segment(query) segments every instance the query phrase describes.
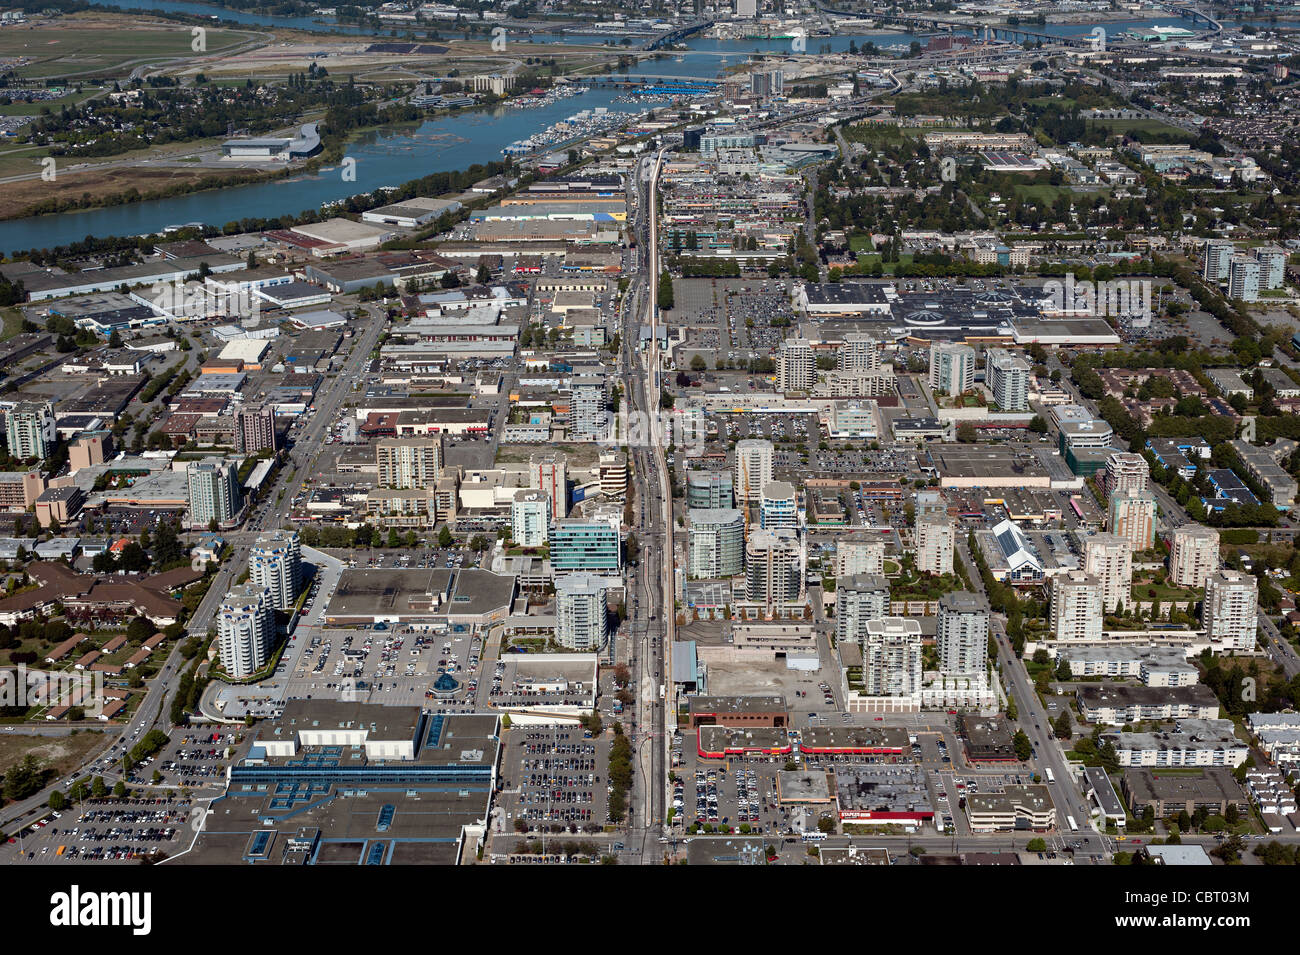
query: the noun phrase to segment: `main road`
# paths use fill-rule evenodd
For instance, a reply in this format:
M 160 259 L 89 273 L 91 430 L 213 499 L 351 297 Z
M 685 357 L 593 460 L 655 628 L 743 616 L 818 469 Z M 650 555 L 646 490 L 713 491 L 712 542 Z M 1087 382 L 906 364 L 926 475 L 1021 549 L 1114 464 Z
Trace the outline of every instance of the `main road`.
M 672 504 L 665 454 L 666 437 L 659 425 L 659 377 L 662 360 L 657 340 L 658 322 L 657 182 L 663 159 L 662 150 L 655 157 L 642 160 L 634 174 L 633 192 L 634 210 L 633 230 L 638 246 L 633 272 L 636 277 L 622 305 L 622 347 L 620 355 L 629 425 L 616 437 L 629 447 L 635 505 L 632 526 L 641 532 L 643 558 L 629 577 L 629 654 L 638 699 L 632 736 L 636 762 L 628 824 L 628 849 L 649 862 L 651 849 L 663 835 L 666 818 L 666 765 L 672 726 L 668 654 L 675 620 L 672 556 Z M 642 322 L 653 331 L 644 355 L 639 347 Z M 661 687 L 667 698 L 660 699 Z
M 1092 828 L 1088 803 L 1074 782 L 1062 752 L 1054 737 L 1049 718 L 1023 665 L 1015 654 L 1001 616 L 990 614 L 990 628 L 996 643 L 999 663 L 1008 697 L 1015 701 L 1019 723 L 1031 742 L 1035 753 L 1034 764 L 1051 770 L 1054 780 L 1045 783 L 1057 810 L 1057 827 L 1063 841 L 1081 843 L 1080 852 L 1101 855 L 1111 850 L 1107 838 Z M 957 550 L 970 575 L 972 587 L 987 601 L 988 595 L 966 540 L 958 536 Z M 1067 817 L 1073 817 L 1079 827 L 1077 832 L 1071 832 Z

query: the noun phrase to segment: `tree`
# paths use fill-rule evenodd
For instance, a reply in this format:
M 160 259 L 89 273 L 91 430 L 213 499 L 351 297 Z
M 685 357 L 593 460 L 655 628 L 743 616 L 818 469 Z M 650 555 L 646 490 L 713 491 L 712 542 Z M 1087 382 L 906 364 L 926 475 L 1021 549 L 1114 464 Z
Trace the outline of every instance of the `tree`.
M 118 564 L 121 569 L 129 573 L 141 573 L 147 570 L 150 562 L 147 554 L 138 542 L 132 541 L 123 547 L 118 557 Z
M 698 353 L 696 353 L 691 360 L 690 365 L 691 370 L 697 372 L 704 371 L 707 367 L 706 362 L 702 355 Z
M 659 282 L 658 295 L 658 305 L 661 310 L 671 310 L 674 306 L 674 293 L 672 277 L 670 273 L 665 269 L 661 274 Z
M 1028 425 L 1029 430 L 1036 433 L 1042 434 L 1048 432 L 1048 425 L 1044 418 L 1039 414 L 1035 414 Z
M 1030 852 L 1044 852 L 1048 849 L 1045 840 L 1039 836 L 1030 840 L 1026 845 L 1026 850 Z
M 452 533 L 448 527 L 444 524 L 439 531 L 437 540 L 439 547 L 444 549 L 449 548 L 452 544 L 454 539 Z
M 39 762 L 34 754 L 28 753 L 20 763 L 11 767 L 4 777 L 4 797 L 10 801 L 19 801 L 36 793 L 41 787 L 42 775 Z
M 1033 750 L 1031 742 L 1023 729 L 1017 731 L 1013 739 L 1013 743 L 1018 759 L 1022 762 L 1026 762 L 1030 759 Z
M 66 804 L 66 800 L 64 794 L 58 791 L 54 791 L 49 795 L 48 805 L 50 809 L 57 812 L 63 810 Z
M 962 443 L 975 443 L 977 436 L 975 427 L 973 423 L 967 421 L 960 424 L 957 430 L 957 440 Z
M 1072 721 L 1068 710 L 1064 710 L 1053 724 L 1054 733 L 1057 738 L 1063 740 L 1069 740 L 1072 735 Z

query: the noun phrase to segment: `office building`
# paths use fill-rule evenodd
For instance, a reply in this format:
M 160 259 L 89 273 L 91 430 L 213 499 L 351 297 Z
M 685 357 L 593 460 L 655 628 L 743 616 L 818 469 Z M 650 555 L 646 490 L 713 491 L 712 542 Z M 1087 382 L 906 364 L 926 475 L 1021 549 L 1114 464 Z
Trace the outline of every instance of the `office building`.
M 1021 356 L 1004 349 L 990 349 L 987 355 L 986 368 L 986 377 L 996 405 L 1002 412 L 1023 412 L 1029 409 L 1028 401 L 1030 366 Z
M 11 457 L 19 460 L 44 459 L 49 455 L 56 438 L 56 423 L 51 402 L 20 401 L 6 415 L 6 427 L 8 450 Z
M 1103 532 L 1085 538 L 1084 572 L 1101 580 L 1102 587 L 1102 605 L 1104 613 L 1115 613 L 1119 607 L 1128 608 L 1132 606 L 1132 547 L 1127 538 Z
M 1202 273 L 1202 278 L 1211 283 L 1217 283 L 1229 277 L 1230 262 L 1236 250 L 1231 243 L 1218 242 L 1210 241 L 1205 248 L 1205 260 Z
M 837 643 L 842 646 L 849 642 L 863 643 L 866 638 L 868 621 L 889 617 L 891 607 L 889 583 L 884 577 L 877 574 L 864 573 L 837 578 L 835 597 L 835 616 Z
M 221 665 L 232 679 L 244 679 L 250 677 L 267 664 L 275 635 L 275 623 L 270 591 L 250 583 L 234 588 L 221 602 L 217 616 L 217 639 Z
M 614 500 L 625 500 L 629 477 L 627 454 L 620 451 L 607 451 L 599 453 L 598 474 L 602 495 Z
M 443 450 L 441 437 L 403 437 L 381 439 L 376 443 L 377 487 L 407 489 L 432 489 L 436 486 L 443 469 Z
M 745 530 L 744 515 L 740 510 L 731 508 L 708 508 L 688 510 L 688 575 L 696 579 L 711 579 L 737 576 L 744 571 L 745 543 Z
M 936 647 L 938 651 L 941 672 L 954 674 L 986 674 L 988 665 L 989 607 L 979 596 L 966 590 L 946 594 L 940 599 L 936 631 Z
M 1261 262 L 1254 258 L 1246 255 L 1234 255 L 1230 261 L 1230 269 L 1228 295 L 1230 299 L 1252 302 L 1258 301 L 1261 275 Z
M 1108 530 L 1112 533 L 1126 538 L 1130 543 L 1134 552 L 1150 550 L 1154 546 L 1157 508 L 1156 498 L 1150 490 L 1134 493 L 1118 492 L 1110 496 L 1108 503 Z
M 866 636 L 862 650 L 864 691 L 869 696 L 905 697 L 919 694 L 922 688 L 922 637 L 919 622 L 910 618 L 886 617 L 866 622 Z
M 570 417 L 569 438 L 578 441 L 597 441 L 605 439 L 608 432 L 608 417 L 605 406 L 606 401 L 605 380 L 600 376 L 574 376 L 571 382 Z
M 547 541 L 551 515 L 550 497 L 540 489 L 531 488 L 517 490 L 511 505 L 511 518 L 512 540 L 516 546 L 532 548 L 543 546 Z
M 849 537 L 841 537 L 837 540 L 834 564 L 834 576 L 841 577 L 863 574 L 883 575 L 884 571 L 885 541 L 877 536 L 865 539 L 856 539 Z
M 607 573 L 612 574 L 621 572 L 621 541 L 618 521 L 613 519 L 571 520 L 553 520 L 550 532 L 550 556 L 553 572 L 557 577 L 561 574 L 575 572 Z
M 250 583 L 268 592 L 271 605 L 275 610 L 293 610 L 301 592 L 302 580 L 301 546 L 298 533 L 287 530 L 276 530 L 257 537 L 250 551 L 249 562 Z
M 559 520 L 568 516 L 567 459 L 562 452 L 546 452 L 530 456 L 529 465 L 530 486 L 544 491 L 550 499 L 552 520 Z
M 1220 538 L 1217 530 L 1198 524 L 1185 524 L 1173 530 L 1169 560 L 1169 579 L 1175 586 L 1201 589 L 1206 587 L 1208 579 L 1219 569 L 1220 557 Z
M 759 508 L 760 526 L 765 529 L 786 528 L 797 529 L 799 522 L 795 488 L 789 483 L 782 481 L 769 481 L 762 489 Z
M 242 492 L 238 482 L 235 461 L 226 459 L 193 462 L 189 464 L 187 470 L 189 518 L 191 527 L 209 527 L 214 523 L 220 527 L 232 526 L 243 505 Z
M 566 649 L 578 651 L 597 651 L 606 646 L 610 634 L 608 603 L 610 581 L 606 578 L 586 573 L 572 573 L 555 578 L 556 624 L 555 632 L 557 642 Z
M 774 449 L 771 442 L 763 439 L 747 439 L 737 442 L 735 448 L 735 465 L 736 469 L 734 485 L 737 505 L 757 504 L 761 497 L 761 489 L 773 480 L 773 459 Z
M 1053 639 L 1060 641 L 1100 641 L 1103 631 L 1102 583 L 1096 576 L 1075 570 L 1053 577 L 1051 587 L 1051 631 Z
M 732 475 L 725 471 L 689 471 L 687 477 L 686 509 L 732 508 L 735 504 Z
M 939 517 L 931 514 L 917 520 L 915 532 L 916 542 L 916 568 L 919 572 L 937 575 L 950 574 L 953 570 L 953 558 L 955 542 L 955 531 L 953 523 L 945 517 Z
M 1108 456 L 1104 470 L 1098 475 L 1102 490 L 1107 497 L 1119 493 L 1140 494 L 1149 490 L 1150 472 L 1149 464 L 1142 455 L 1131 452 L 1116 452 Z
M 973 389 L 974 385 L 976 362 L 976 354 L 973 348 L 962 343 L 939 341 L 935 341 L 931 343 L 929 385 L 932 390 L 950 395 L 960 395 Z
M 776 360 L 776 390 L 783 393 L 797 392 L 806 393 L 811 391 L 816 381 L 816 364 L 811 342 L 806 339 L 786 339 L 780 344 Z
M 882 365 L 882 347 L 880 341 L 869 335 L 858 333 L 849 333 L 844 335 L 842 343 L 837 350 L 837 370 L 852 373 L 880 372 Z
M 253 454 L 265 450 L 274 451 L 278 450 L 274 408 L 270 403 L 253 408 L 242 408 L 236 413 L 235 434 L 235 448 L 238 453 Z
M 803 597 L 804 569 L 804 554 L 797 533 L 786 528 L 772 530 L 754 529 L 746 543 L 746 599 L 769 605 L 797 601 Z
M 1214 650 L 1223 652 L 1240 650 L 1247 651 L 1253 650 L 1256 644 L 1258 604 L 1258 582 L 1254 576 L 1231 569 L 1221 569 L 1207 578 L 1205 597 L 1202 606 L 1201 622 Z

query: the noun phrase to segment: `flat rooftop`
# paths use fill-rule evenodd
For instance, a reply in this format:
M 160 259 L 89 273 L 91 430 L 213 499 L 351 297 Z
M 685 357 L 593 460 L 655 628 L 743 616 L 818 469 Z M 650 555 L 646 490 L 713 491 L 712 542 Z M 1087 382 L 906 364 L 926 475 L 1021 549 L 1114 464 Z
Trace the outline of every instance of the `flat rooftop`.
M 755 695 L 751 696 L 691 696 L 689 708 L 691 713 L 766 713 L 779 711 L 783 712 L 787 709 L 784 697 L 777 695 Z
M 345 569 L 341 575 L 338 586 L 326 612 L 327 620 L 391 619 L 396 620 L 404 617 L 431 616 L 441 613 L 435 607 L 435 600 L 442 602 L 449 592 L 452 575 L 450 570 L 434 568 L 413 568 L 409 569 Z

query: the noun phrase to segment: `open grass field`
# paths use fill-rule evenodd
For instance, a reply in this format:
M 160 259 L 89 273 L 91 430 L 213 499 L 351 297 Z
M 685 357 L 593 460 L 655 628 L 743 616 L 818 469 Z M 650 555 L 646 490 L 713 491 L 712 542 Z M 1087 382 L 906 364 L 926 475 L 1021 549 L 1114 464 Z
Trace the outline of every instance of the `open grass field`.
M 900 263 L 885 263 L 881 254 L 861 252 L 857 256 L 857 263 L 860 268 L 869 269 L 876 264 L 881 264 L 882 270 L 885 274 L 893 274 L 898 264 L 910 264 L 913 260 L 913 253 L 900 253 Z
M 5 771 L 21 762 L 28 753 L 35 755 L 43 768 L 53 768 L 58 776 L 62 776 L 79 766 L 87 754 L 105 742 L 105 735 L 91 730 L 64 737 L 51 737 L 4 734 L 0 739 L 0 771 Z
M 26 58 L 28 62 L 17 67 L 16 72 L 20 77 L 32 79 L 125 74 L 137 65 L 193 55 L 191 28 L 187 25 L 138 20 L 130 24 L 122 17 L 86 15 L 66 17 L 55 22 L 12 27 L 0 32 L 0 58 Z M 249 41 L 254 35 L 240 31 L 206 28 L 206 54 L 219 53 Z
M 20 147 L 0 152 L 0 179 L 10 177 L 27 175 L 41 172 L 41 158 L 48 154 L 48 147 L 32 147 L 24 148 Z
M 0 309 L 0 320 L 2 324 L 0 328 L 0 341 L 8 340 L 18 334 L 21 330 L 23 319 L 22 311 L 17 306 L 8 308 Z
M 40 115 L 43 109 L 57 111 L 63 107 L 79 103 L 101 92 L 103 88 L 95 86 L 86 86 L 81 93 L 73 92 L 55 99 L 33 102 L 0 103 L 0 114 L 12 116 L 21 115 Z M 0 95 L 0 101 L 4 96 Z
M 1061 195 L 1069 196 L 1073 195 L 1073 191 L 1067 186 L 1055 186 L 1046 183 L 1034 184 L 1015 185 L 1016 195 L 1023 200 L 1029 200 L 1043 204 L 1051 204 Z M 1108 190 L 1102 190 L 1099 194 L 1108 194 Z
M 1118 134 L 1139 131 L 1146 133 L 1152 133 L 1165 134 L 1176 137 L 1190 138 L 1186 132 L 1158 120 L 1149 118 L 1138 119 L 1112 119 L 1092 121 L 1091 126 L 1103 126 Z

